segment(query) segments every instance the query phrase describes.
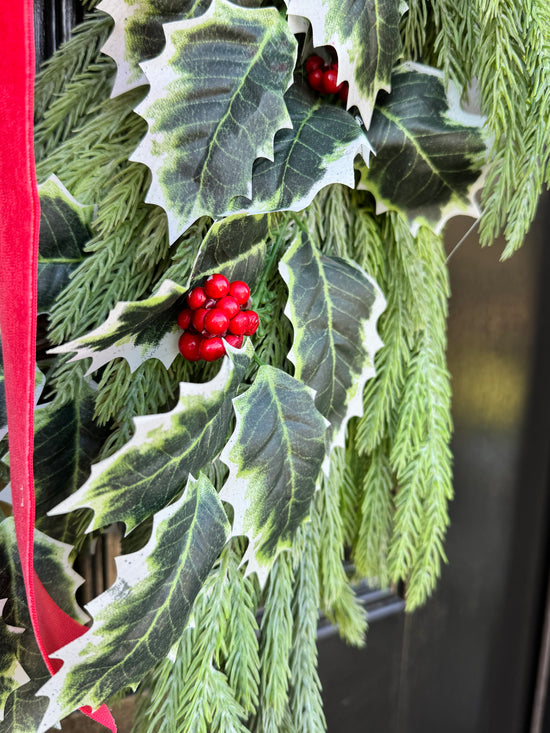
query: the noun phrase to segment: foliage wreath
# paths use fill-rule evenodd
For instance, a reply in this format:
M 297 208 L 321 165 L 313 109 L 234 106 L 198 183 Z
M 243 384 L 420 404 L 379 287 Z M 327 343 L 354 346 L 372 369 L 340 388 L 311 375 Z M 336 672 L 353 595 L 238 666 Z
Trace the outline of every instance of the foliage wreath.
M 409 610 L 426 601 L 439 575 L 452 490 L 450 388 L 445 356 L 448 279 L 440 231 L 452 215 L 465 212 L 479 220 L 482 244 L 504 231 L 507 257 L 520 245 L 533 217 L 539 192 L 550 180 L 550 11 L 545 0 L 411 0 L 408 8 L 396 0 L 284 0 L 193 0 L 103 0 L 41 71 L 36 90 L 36 150 L 41 206 L 38 308 L 47 317 L 49 350 L 38 358 L 35 461 L 37 570 L 52 598 L 78 621 L 87 618 L 75 601 L 74 557 L 107 527 L 118 522 L 125 532 L 115 583 L 87 606 L 91 630 L 55 653 L 64 664 L 50 679 L 31 634 L 10 513 L 5 420 L 0 425 L 3 473 L 0 579 L 3 597 L 0 714 L 6 731 L 44 730 L 81 705 L 98 705 L 143 684 L 136 731 L 323 731 L 325 727 L 316 666 L 316 627 L 320 608 L 350 644 L 362 645 L 367 622 L 352 587 L 360 577 L 377 584 L 404 582 Z M 188 290 L 216 272 L 249 283 L 261 328 L 239 348 L 228 347 L 222 363 L 189 362 L 178 356 L 178 318 Z M 349 84 L 347 99 L 311 89 L 304 64 L 313 53 L 338 66 L 338 81 Z M 483 119 L 460 108 L 475 78 Z

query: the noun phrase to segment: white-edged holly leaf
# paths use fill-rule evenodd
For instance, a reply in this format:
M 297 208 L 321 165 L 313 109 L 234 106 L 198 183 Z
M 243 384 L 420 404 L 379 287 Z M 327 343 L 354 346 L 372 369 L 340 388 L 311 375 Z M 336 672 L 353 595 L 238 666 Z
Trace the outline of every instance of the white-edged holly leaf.
M 376 106 L 369 131 L 369 138 L 376 153 L 371 160 L 368 170 L 364 169 L 361 184 L 376 197 L 378 211 L 389 209 L 400 211 L 405 215 L 414 234 L 424 221 L 438 233 L 450 217 L 461 214 L 478 217 L 480 212 L 475 199 L 475 192 L 482 184 L 486 145 L 482 130 L 483 118 L 462 111 L 457 88 L 451 83 L 447 91 L 442 73 L 430 67 L 408 62 L 397 68 L 392 77 L 392 93 L 381 95 Z
M 92 389 L 83 386 L 75 400 L 60 406 L 55 403 L 48 403 L 39 407 L 35 412 L 35 434 L 33 460 L 34 478 L 36 497 L 36 527 L 50 536 L 63 542 L 76 543 L 81 526 L 81 518 L 76 515 L 66 516 L 65 521 L 47 516 L 48 511 L 61 501 L 75 492 L 90 475 L 91 466 L 109 433 L 107 428 L 98 426 L 94 419 L 94 398 Z
M 247 283 L 252 291 L 261 274 L 267 250 L 267 239 L 269 228 L 269 216 L 257 216 L 235 215 L 214 223 L 201 244 L 190 273 L 187 283 L 188 289 L 202 283 L 208 276 L 215 273 L 222 273 L 230 280 L 241 280 Z
M 374 355 L 382 345 L 376 329 L 377 320 L 385 307 L 385 299 L 377 285 L 357 263 L 324 255 L 313 246 L 306 234 L 299 232 L 290 248 L 280 262 L 279 269 L 289 291 L 285 314 L 291 322 L 294 332 L 294 342 L 287 358 L 295 364 L 295 376 L 315 391 L 315 406 L 330 424 L 327 434 L 327 456 L 334 446 L 343 446 L 347 424 L 352 417 L 363 413 L 363 389 L 366 381 L 374 375 Z
M 5 378 L 3 365 L 2 344 L 1 335 L 0 337 L 0 440 L 2 440 L 8 431 L 7 410 L 5 396 Z M 35 367 L 35 377 L 34 404 L 36 405 L 40 397 L 46 382 L 45 376 L 36 365 Z
M 80 204 L 69 192 L 54 174 L 38 187 L 40 202 L 40 220 L 37 295 L 37 307 L 39 313 L 49 311 L 57 296 L 68 283 L 71 273 L 84 260 L 84 246 L 91 238 L 90 224 L 92 219 L 94 206 Z
M 356 106 L 368 128 L 377 94 L 381 90 L 389 90 L 392 70 L 402 51 L 399 26 L 401 17 L 407 7 L 402 0 L 285 0 L 288 8 L 290 25 L 297 31 L 303 29 L 301 24 L 295 25 L 294 16 L 305 17 L 310 21 L 314 47 L 331 46 L 336 50 L 338 58 L 338 82 L 345 80 L 349 82 L 347 107 Z
M 232 536 L 247 535 L 249 542 L 243 562 L 248 561 L 246 573 L 256 572 L 261 583 L 265 581 L 273 560 L 280 551 L 290 547 L 296 529 L 308 515 L 325 451 L 325 439 L 326 421 L 314 406 L 314 394 L 310 388 L 281 370 L 270 366 L 260 366 L 253 384 L 244 394 L 232 400 L 237 420 L 235 429 L 220 458 L 230 469 L 229 476 L 220 493 L 220 498 L 232 505 L 234 512 Z
M 360 154 L 367 162 L 371 149 L 369 142 L 361 127 L 349 113 L 337 106 L 326 102 L 304 84 L 295 83 L 286 94 L 285 99 L 294 128 L 280 130 L 275 137 L 275 155 L 273 161 L 261 157 L 254 163 L 252 179 L 252 199 L 242 196 L 235 197 L 225 214 L 241 211 L 256 213 L 285 210 L 298 211 L 306 207 L 323 187 L 333 183 L 339 183 L 355 187 L 354 159 Z
M 178 338 L 181 333 L 176 324 L 177 316 L 183 305 L 186 288 L 168 279 L 163 281 L 156 293 L 150 297 L 139 301 L 120 301 L 111 311 L 106 321 L 97 328 L 84 336 L 51 349 L 51 353 L 76 353 L 69 361 L 91 358 L 92 362 L 87 374 L 91 373 L 110 361 L 118 357 L 125 358 L 129 365 L 131 371 L 135 371 L 141 363 L 150 358 L 157 358 L 168 368 L 178 354 Z
M 205 383 L 180 383 L 180 398 L 174 409 L 169 412 L 134 418 L 135 432 L 132 439 L 110 457 L 92 466 L 91 476 L 81 488 L 53 509 L 49 514 L 59 514 L 82 508 L 93 508 L 94 517 L 86 531 L 120 521 L 124 522 L 128 531 L 171 501 L 184 487 L 189 474 L 197 475 L 200 470 L 214 460 L 224 445 L 229 432 L 233 413 L 232 403 L 253 355 L 253 347 L 248 338 L 241 350 L 227 348 L 231 355 L 224 357 L 220 371 L 214 379 Z
M 150 669 L 167 655 L 184 630 L 194 601 L 227 540 L 229 527 L 222 504 L 214 488 L 205 476 L 201 474 L 197 481 L 190 479 L 186 491 L 180 499 L 155 515 L 151 537 L 146 546 L 138 552 L 116 558 L 118 580 L 86 607 L 93 619 L 92 627 L 87 633 L 63 647 L 52 656 L 63 660 L 63 666 L 39 691 L 39 695 L 47 695 L 50 699 L 47 713 L 38 732 L 46 731 L 49 725 L 78 707 L 89 704 L 94 710 L 106 699 L 125 687 L 135 688 Z
M 178 340 L 181 332 L 176 323 L 178 314 L 185 306 L 185 295 L 190 287 L 215 272 L 222 272 L 231 280 L 243 280 L 253 287 L 261 273 L 265 256 L 268 227 L 268 217 L 236 215 L 213 224 L 201 244 L 190 274 L 184 287 L 168 279 L 164 280 L 155 294 L 145 300 L 119 302 L 110 313 L 106 321 L 93 331 L 79 338 L 51 349 L 52 353 L 65 353 L 76 352 L 71 361 L 87 358 L 93 359 L 88 374 L 117 357 L 126 358 L 132 372 L 144 361 L 151 358 L 157 358 L 168 368 L 178 354 Z
M 164 28 L 167 38 L 165 50 L 155 59 L 143 63 L 142 67 L 151 87 L 148 95 L 135 111 L 147 120 L 149 130 L 130 159 L 149 165 L 153 179 L 145 201 L 163 206 L 168 216 L 169 238 L 171 243 L 203 214 L 217 219 L 224 213 L 233 197 L 239 195 L 250 196 L 250 184 L 253 162 L 258 157 L 273 158 L 273 139 L 278 130 L 291 125 L 283 97 L 292 80 L 296 54 L 296 42 L 285 20 L 275 8 L 255 9 L 241 8 L 223 0 L 214 0 L 207 12 L 198 18 L 166 24 Z
M 139 0 L 135 3 L 124 0 L 103 0 L 98 6 L 98 10 L 108 13 L 114 20 L 113 30 L 101 50 L 114 59 L 117 65 L 117 72 L 111 95 L 114 97 L 148 82 L 139 65 L 141 61 L 154 58 L 161 52 L 165 44 L 165 36 L 163 30 L 163 24 L 179 20 L 192 18 L 202 14 L 210 4 L 210 0 Z
M 22 683 L 10 692 L 5 702 L 4 717 L 1 728 L 10 733 L 27 733 L 38 729 L 47 708 L 47 699 L 36 696 L 37 691 L 50 677 L 35 640 L 27 607 L 25 589 L 17 545 L 13 518 L 9 518 L 0 523 L 0 598 L 7 599 L 3 611 L 3 619 L 6 624 L 17 629 L 17 659 L 21 669 L 16 670 Z M 64 611 L 81 622 L 89 619 L 77 605 L 73 595 L 83 580 L 71 568 L 68 559 L 72 547 L 54 540 L 35 529 L 35 568 L 48 593 Z
M 4 709 L 9 695 L 22 685 L 29 681 L 29 678 L 21 665 L 20 660 L 21 653 L 20 648 L 20 639 L 24 629 L 7 625 L 1 615 L 2 611 L 7 599 L 2 599 L 0 602 L 0 724 L 4 719 Z

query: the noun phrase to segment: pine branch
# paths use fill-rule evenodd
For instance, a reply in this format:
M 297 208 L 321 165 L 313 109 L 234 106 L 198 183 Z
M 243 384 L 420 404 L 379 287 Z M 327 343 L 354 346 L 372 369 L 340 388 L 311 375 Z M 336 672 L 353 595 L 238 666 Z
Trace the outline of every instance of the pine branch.
M 254 729 L 258 733 L 278 733 L 286 709 L 290 674 L 289 660 L 292 646 L 293 620 L 291 612 L 293 585 L 292 559 L 290 553 L 284 552 L 277 557 L 270 573 L 260 631 L 260 697 L 258 714 Z
M 71 38 L 58 49 L 51 58 L 46 61 L 42 67 L 36 82 L 34 102 L 35 122 L 39 123 L 50 105 L 74 78 L 87 70 L 90 65 L 98 61 L 100 49 L 104 44 L 112 28 L 112 19 L 103 13 L 87 17 L 78 27 L 73 30 Z
M 294 620 L 293 643 L 290 658 L 291 685 L 289 699 L 292 722 L 290 730 L 311 733 L 321 733 L 326 730 L 321 693 L 321 686 L 317 671 L 317 633 L 319 597 L 319 585 L 317 563 L 320 539 L 317 526 L 309 521 L 298 530 L 301 537 L 296 538 L 293 555 L 295 559 L 295 588 L 292 606 L 292 613 Z
M 366 578 L 376 580 L 381 587 L 389 585 L 389 576 L 387 564 L 387 554 L 392 532 L 394 507 L 393 500 L 394 479 L 388 458 L 389 448 L 386 440 L 374 450 L 369 458 L 369 466 L 363 477 L 363 499 L 360 509 L 360 524 L 352 556 L 358 573 Z
M 360 646 L 364 645 L 364 636 L 366 628 L 366 619 L 364 610 L 357 600 L 344 569 L 343 523 L 339 505 L 340 488 L 345 469 L 345 455 L 343 449 L 337 448 L 332 453 L 329 478 L 323 476 L 320 489 L 313 502 L 312 521 L 317 523 L 322 540 L 319 551 L 319 560 L 321 608 L 327 617 L 337 626 L 342 637 L 351 645 Z

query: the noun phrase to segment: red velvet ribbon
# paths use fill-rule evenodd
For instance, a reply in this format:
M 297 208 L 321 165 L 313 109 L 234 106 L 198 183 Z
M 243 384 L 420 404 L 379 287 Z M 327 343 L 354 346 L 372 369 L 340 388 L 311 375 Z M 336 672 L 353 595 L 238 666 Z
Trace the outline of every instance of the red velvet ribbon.
M 0 83 L 2 90 L 0 97 L 0 317 L 8 426 L 12 499 L 16 534 L 31 621 L 39 648 L 49 671 L 53 674 L 61 665 L 60 660 L 50 660 L 49 655 L 87 631 L 86 627 L 76 622 L 55 604 L 42 585 L 33 568 L 33 550 L 35 507 L 33 474 L 34 408 L 34 376 L 35 370 L 37 266 L 40 211 L 34 164 L 33 132 L 34 66 L 33 0 L 3 0 L 0 4 Z M 109 710 L 104 704 L 96 713 L 88 707 L 80 708 L 87 715 L 115 733 L 116 727 Z

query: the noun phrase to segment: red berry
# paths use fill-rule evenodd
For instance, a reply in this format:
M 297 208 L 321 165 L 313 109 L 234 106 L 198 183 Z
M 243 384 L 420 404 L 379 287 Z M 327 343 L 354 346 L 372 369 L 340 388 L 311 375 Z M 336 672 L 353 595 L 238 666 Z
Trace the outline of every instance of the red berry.
M 191 323 L 193 315 L 193 311 L 189 308 L 185 308 L 178 316 L 177 320 L 177 324 L 183 331 L 187 330 Z
M 202 287 L 196 287 L 191 290 L 187 296 L 187 301 L 190 308 L 194 310 L 203 306 L 206 301 L 207 297 Z
M 225 338 L 228 344 L 235 348 L 240 349 L 242 345 L 243 341 L 243 335 L 238 335 L 228 334 Z
M 178 345 L 180 352 L 184 358 L 190 361 L 197 361 L 201 358 L 200 353 L 200 346 L 203 340 L 201 336 L 189 332 L 185 332 L 180 337 Z
M 214 337 L 209 339 L 204 339 L 201 341 L 199 351 L 200 355 L 204 360 L 209 362 L 214 361 L 224 356 L 225 352 L 225 348 L 222 339 L 219 337 Z
M 234 317 L 240 310 L 240 306 L 238 302 L 234 296 L 229 295 L 220 299 L 217 303 L 216 308 L 224 312 L 226 316 L 230 319 Z
M 218 308 L 214 308 L 208 311 L 204 319 L 204 329 L 210 334 L 216 336 L 225 334 L 229 323 L 229 318 L 223 311 Z
M 305 65 L 306 73 L 309 74 L 319 68 L 323 67 L 325 63 L 324 59 L 320 55 L 314 54 L 307 59 Z
M 341 86 L 337 84 L 337 69 L 331 68 L 323 73 L 323 78 L 322 83 L 324 92 L 328 94 L 337 94 L 340 90 Z
M 205 317 L 209 312 L 205 307 L 201 307 L 194 312 L 192 320 L 192 324 L 196 331 L 201 332 L 204 330 L 204 325 Z
M 234 297 L 238 304 L 242 305 L 246 303 L 250 296 L 250 290 L 248 286 L 245 282 L 241 281 L 233 281 L 230 285 L 229 291 L 230 295 Z
M 343 103 L 347 104 L 349 88 L 349 85 L 347 81 L 346 81 L 341 84 L 341 87 L 339 92 L 339 96 Z
M 224 275 L 218 273 L 210 276 L 204 285 L 204 291 L 208 297 L 217 299 L 226 296 L 229 292 L 229 282 Z
M 234 335 L 240 335 L 244 334 L 247 330 L 249 326 L 248 317 L 247 312 L 241 310 L 234 318 L 230 320 L 228 328 L 229 332 Z
M 257 313 L 249 309 L 248 311 L 241 312 L 247 316 L 248 321 L 248 325 L 244 333 L 246 336 L 251 336 L 255 333 L 259 326 L 259 318 Z
M 311 87 L 317 91 L 323 91 L 323 84 L 324 74 L 322 69 L 318 68 L 311 72 L 308 76 L 308 82 Z

